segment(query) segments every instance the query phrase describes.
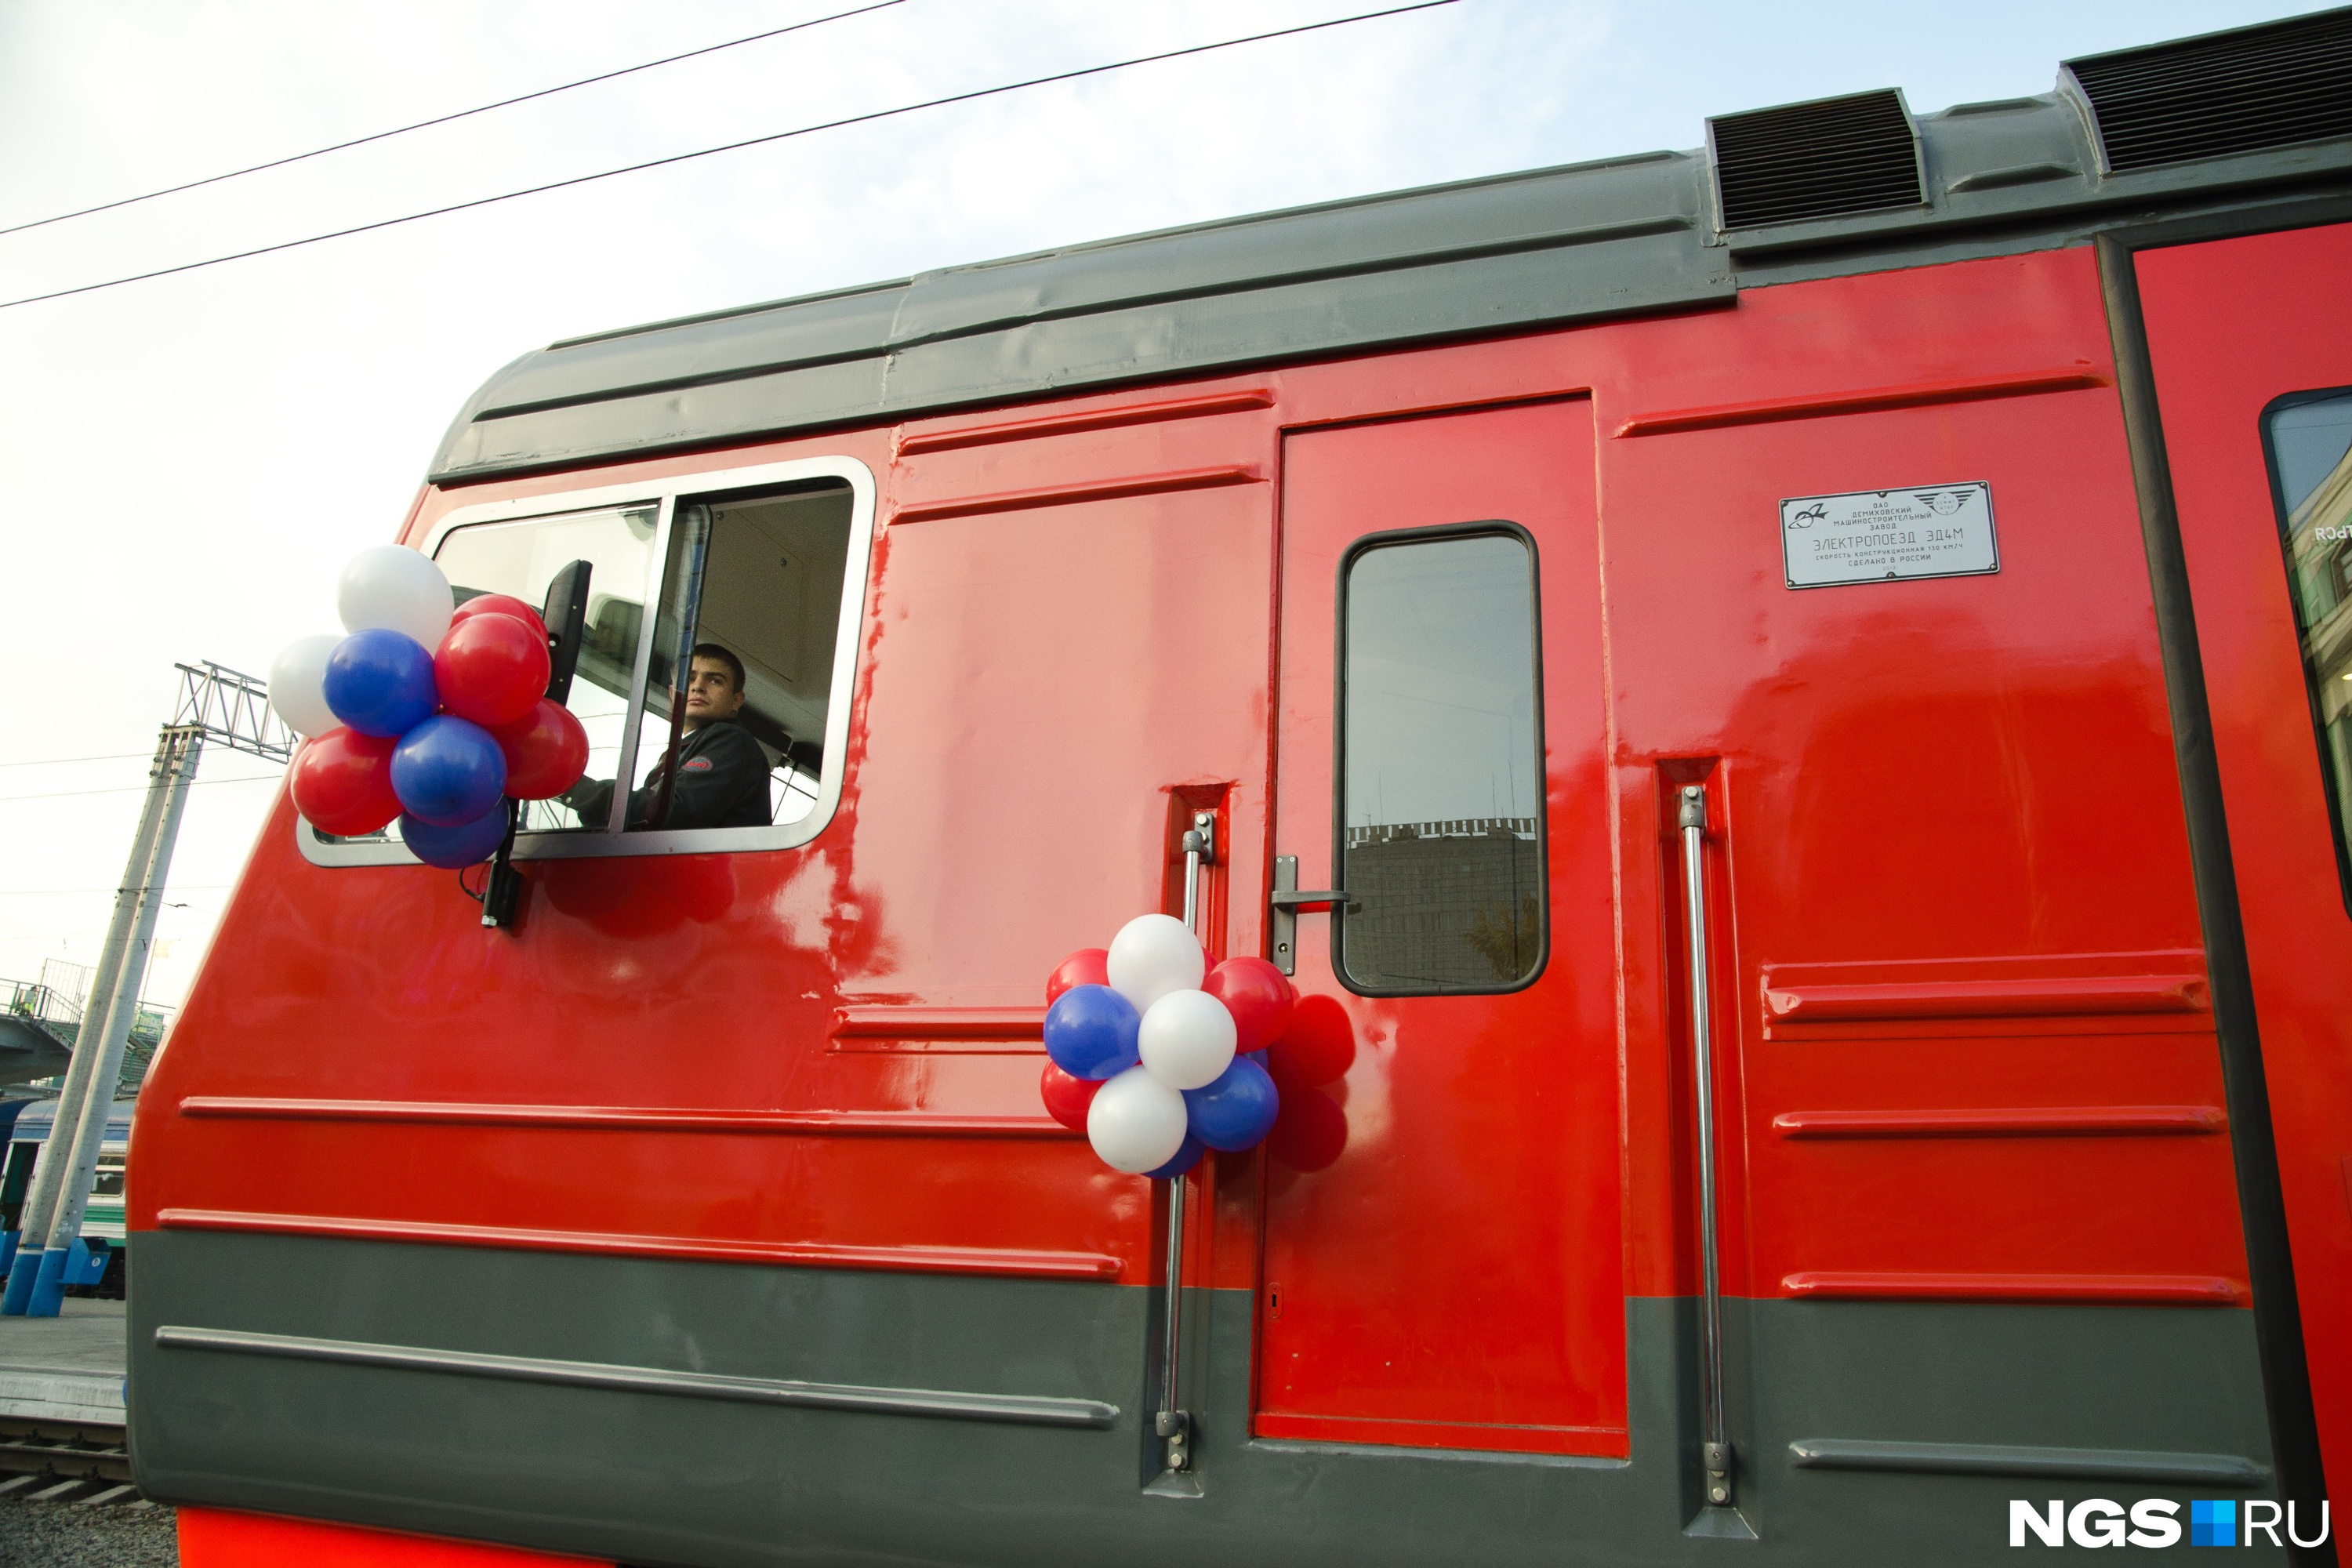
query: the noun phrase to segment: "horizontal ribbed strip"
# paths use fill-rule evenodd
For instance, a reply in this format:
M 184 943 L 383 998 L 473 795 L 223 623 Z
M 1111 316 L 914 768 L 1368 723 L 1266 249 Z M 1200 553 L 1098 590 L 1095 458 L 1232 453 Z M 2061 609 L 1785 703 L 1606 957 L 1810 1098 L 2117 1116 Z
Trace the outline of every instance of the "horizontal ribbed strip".
M 1003 1394 L 766 1379 L 588 1362 L 453 1351 L 299 1336 L 166 1325 L 154 1331 L 158 1349 L 198 1351 L 633 1393 L 642 1393 L 785 1406 L 1020 1424 L 1105 1428 L 1117 1422 L 1118 1408 L 1101 1401 L 1054 1396 Z
M 1928 1442 L 1817 1438 L 1790 1442 L 1791 1462 L 1795 1468 L 1958 1475 L 2000 1475 L 2080 1480 L 2110 1479 L 2255 1488 L 2270 1479 L 2270 1469 L 2250 1458 L 2234 1455 Z

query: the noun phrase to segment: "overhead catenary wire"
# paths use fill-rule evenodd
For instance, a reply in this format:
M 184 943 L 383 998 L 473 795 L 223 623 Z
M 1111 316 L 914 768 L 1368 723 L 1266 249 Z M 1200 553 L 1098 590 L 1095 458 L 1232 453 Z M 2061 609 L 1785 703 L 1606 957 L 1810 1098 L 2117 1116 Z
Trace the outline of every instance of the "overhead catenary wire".
M 220 256 L 0 302 L 1 310 L 193 271 L 634 174 L 824 132 L 1159 62 L 1458 4 L 1461 0 L 1415 0 L 1410 4 L 1086 67 L 944 96 L 643 162 Z
M 901 5 L 906 0 L 876 0 L 871 4 L 603 73 L 294 154 L 68 212 L 0 227 L 0 236 L 22 232 L 121 208 L 331 154 L 541 99 Z

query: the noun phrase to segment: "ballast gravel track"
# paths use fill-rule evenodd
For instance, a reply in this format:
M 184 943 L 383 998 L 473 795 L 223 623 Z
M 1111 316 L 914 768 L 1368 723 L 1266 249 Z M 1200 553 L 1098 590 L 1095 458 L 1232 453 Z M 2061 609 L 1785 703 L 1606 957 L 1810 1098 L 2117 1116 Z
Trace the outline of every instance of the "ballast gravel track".
M 131 1482 L 131 1468 L 120 1426 L 9 1417 L 0 1419 L 0 1568 L 141 1568 L 178 1563 L 173 1510 L 147 1502 Z
M 23 1501 L 0 1500 L 0 1568 L 177 1568 L 174 1511 L 168 1507 L 112 1504 L 79 1507 L 69 1501 Z

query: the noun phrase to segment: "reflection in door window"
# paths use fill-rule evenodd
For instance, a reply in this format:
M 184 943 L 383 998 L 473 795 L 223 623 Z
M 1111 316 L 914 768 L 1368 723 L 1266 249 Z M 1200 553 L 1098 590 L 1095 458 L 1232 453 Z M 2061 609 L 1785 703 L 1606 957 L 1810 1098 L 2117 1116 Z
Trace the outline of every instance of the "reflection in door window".
M 2297 395 L 2276 402 L 2264 416 L 2263 424 L 2323 775 L 2334 831 L 2336 854 L 2348 907 L 2352 907 L 2352 391 Z
M 1351 988 L 1380 993 L 1505 992 L 1530 983 L 1542 964 L 1546 910 L 1533 548 L 1517 532 L 1451 531 L 1380 543 L 1354 553 L 1344 569 L 1341 616 L 1340 840 L 1339 860 L 1349 906 L 1335 922 L 1337 967 Z

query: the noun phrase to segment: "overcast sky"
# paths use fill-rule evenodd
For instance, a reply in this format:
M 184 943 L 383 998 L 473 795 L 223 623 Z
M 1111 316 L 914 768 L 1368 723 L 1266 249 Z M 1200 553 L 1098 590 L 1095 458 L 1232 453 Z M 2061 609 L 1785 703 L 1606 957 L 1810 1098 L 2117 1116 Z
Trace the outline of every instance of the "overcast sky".
M 1464 0 L 1452 6 L 910 115 L 187 274 L 0 311 L 0 649 L 17 674 L 0 689 L 0 977 L 37 979 L 44 958 L 94 959 L 179 661 L 208 658 L 259 674 L 291 637 L 332 628 L 332 577 L 353 551 L 391 536 L 459 404 L 500 363 L 556 338 L 1150 228 L 1464 177 L 1701 142 L 1706 115 L 1892 85 L 1918 110 L 2049 89 L 2060 58 L 2308 11 L 2252 0 L 1985 0 L 1962 7 L 1672 0 Z M 0 0 L 0 227 L 847 8 L 860 0 Z M 0 300 L 83 284 L 841 116 L 1106 60 L 1377 8 L 1376 0 L 908 0 L 889 9 L 209 189 L 0 238 Z M 190 801 L 148 996 L 179 1001 L 275 787 L 261 763 L 214 750 Z

